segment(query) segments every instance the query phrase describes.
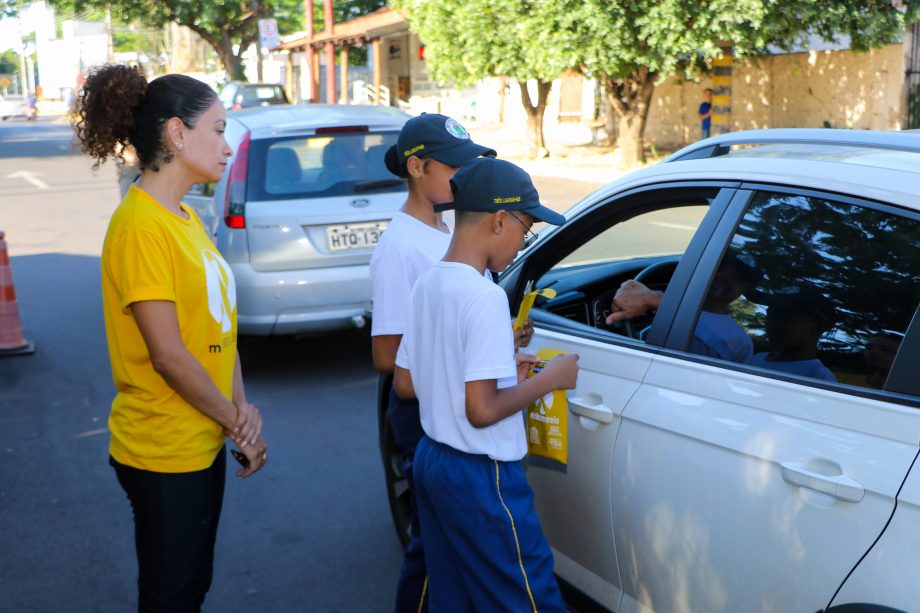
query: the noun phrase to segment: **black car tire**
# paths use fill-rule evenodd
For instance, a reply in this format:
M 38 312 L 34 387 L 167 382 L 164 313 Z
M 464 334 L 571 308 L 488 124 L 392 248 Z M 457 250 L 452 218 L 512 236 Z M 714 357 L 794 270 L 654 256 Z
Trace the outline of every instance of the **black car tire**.
M 389 506 L 394 526 L 404 549 L 409 542 L 412 502 L 408 482 L 403 472 L 404 455 L 397 447 L 389 420 L 384 416 L 382 420 L 381 451 Z

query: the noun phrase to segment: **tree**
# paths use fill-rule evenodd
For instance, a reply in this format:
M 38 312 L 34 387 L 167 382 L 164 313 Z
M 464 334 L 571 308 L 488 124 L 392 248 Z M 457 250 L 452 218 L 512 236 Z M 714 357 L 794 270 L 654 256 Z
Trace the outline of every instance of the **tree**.
M 257 21 L 262 18 L 273 17 L 277 19 L 280 31 L 292 32 L 303 28 L 303 4 L 298 0 L 253 0 L 249 2 L 200 2 L 193 0 L 159 0 L 152 2 L 145 0 L 51 0 L 51 4 L 57 9 L 80 11 L 110 7 L 114 15 L 127 23 L 139 20 L 145 24 L 160 27 L 168 23 L 174 23 L 188 27 L 197 34 L 215 50 L 230 78 L 243 79 L 242 55 L 258 38 Z
M 18 75 L 20 71 L 20 55 L 11 49 L 1 52 L 0 53 L 0 74 L 14 75 Z
M 597 78 L 619 119 L 618 143 L 625 163 L 631 165 L 643 160 L 643 134 L 655 84 L 679 72 L 691 76 L 712 58 L 721 54 L 720 44 L 730 44 L 734 56 L 742 60 L 763 54 L 769 45 L 789 49 L 814 34 L 829 41 L 841 34 L 849 36 L 853 50 L 861 50 L 896 41 L 906 31 L 906 24 L 918 18 L 918 0 L 856 0 L 782 0 L 713 0 L 694 2 L 679 0 L 557 0 L 554 19 L 543 23 L 541 38 L 568 58 L 571 65 L 580 67 L 589 76 Z
M 500 3 L 489 0 L 395 0 L 395 8 L 406 11 L 410 26 L 425 44 L 426 61 L 432 77 L 439 81 L 451 81 L 460 85 L 472 84 L 484 76 L 514 77 L 518 82 L 522 101 L 528 117 L 528 128 L 531 157 L 547 155 L 543 133 L 543 119 L 552 81 L 568 66 L 562 54 L 542 44 L 546 21 L 555 19 L 554 0 L 504 0 Z M 532 79 L 536 81 L 536 97 L 532 96 L 527 83 Z

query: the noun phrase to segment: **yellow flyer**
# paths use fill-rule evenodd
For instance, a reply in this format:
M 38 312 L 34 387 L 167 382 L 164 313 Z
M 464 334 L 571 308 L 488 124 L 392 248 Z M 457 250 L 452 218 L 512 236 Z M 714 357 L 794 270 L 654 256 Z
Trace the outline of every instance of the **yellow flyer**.
M 532 291 L 525 291 L 519 310 L 519 312 L 513 326 L 515 332 L 521 329 L 529 316 L 532 307 L 535 301 L 537 296 L 542 296 L 550 299 L 554 298 L 557 294 L 555 290 L 550 288 L 545 288 Z
M 526 422 L 529 454 L 541 456 L 566 464 L 568 450 L 567 429 L 568 407 L 565 390 L 556 390 L 539 399 L 528 407 Z M 541 361 L 534 368 L 529 377 L 540 371 L 554 356 L 567 354 L 567 352 L 553 349 L 540 349 L 536 355 Z

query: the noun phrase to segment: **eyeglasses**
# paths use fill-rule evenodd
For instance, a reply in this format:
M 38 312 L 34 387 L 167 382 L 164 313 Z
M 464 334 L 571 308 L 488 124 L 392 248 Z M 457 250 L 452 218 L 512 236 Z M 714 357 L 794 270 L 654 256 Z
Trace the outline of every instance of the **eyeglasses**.
M 529 227 L 525 224 L 511 211 L 505 211 L 510 215 L 525 229 L 525 234 L 524 247 L 527 247 L 536 240 L 537 236 Z

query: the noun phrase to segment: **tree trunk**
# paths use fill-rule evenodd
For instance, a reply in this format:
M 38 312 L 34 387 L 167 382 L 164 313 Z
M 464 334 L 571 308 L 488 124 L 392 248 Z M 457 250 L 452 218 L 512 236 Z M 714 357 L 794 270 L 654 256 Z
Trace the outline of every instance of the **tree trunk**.
M 528 156 L 532 159 L 547 157 L 551 154 L 545 144 L 543 126 L 545 110 L 552 83 L 537 79 L 537 102 L 533 102 L 527 86 L 527 81 L 518 80 L 523 105 L 527 114 L 528 124 Z
M 245 75 L 242 60 L 241 61 L 242 50 L 239 56 L 233 53 L 232 45 L 221 45 L 214 47 L 224 67 L 228 80 L 245 80 Z
M 643 67 L 629 75 L 625 80 L 613 80 L 608 77 L 603 79 L 607 99 L 616 112 L 618 119 L 618 146 L 622 164 L 629 169 L 645 162 L 643 138 L 652 95 L 654 91 L 654 82 L 657 75 Z
M 185 23 L 177 19 L 177 23 L 187 26 L 212 47 L 217 54 L 223 66 L 229 80 L 245 80 L 242 57 L 245 52 L 258 36 L 256 21 L 261 13 L 253 13 L 238 24 L 233 28 L 223 27 L 218 34 L 205 29 L 194 23 Z M 240 39 L 237 54 L 233 50 L 234 46 L 233 39 L 239 35 Z
M 619 120 L 616 112 L 610 102 L 606 87 L 606 78 L 601 78 L 600 113 L 600 118 L 604 124 L 604 131 L 605 135 L 604 140 L 598 143 L 604 146 L 614 146 L 617 142 L 618 126 Z

